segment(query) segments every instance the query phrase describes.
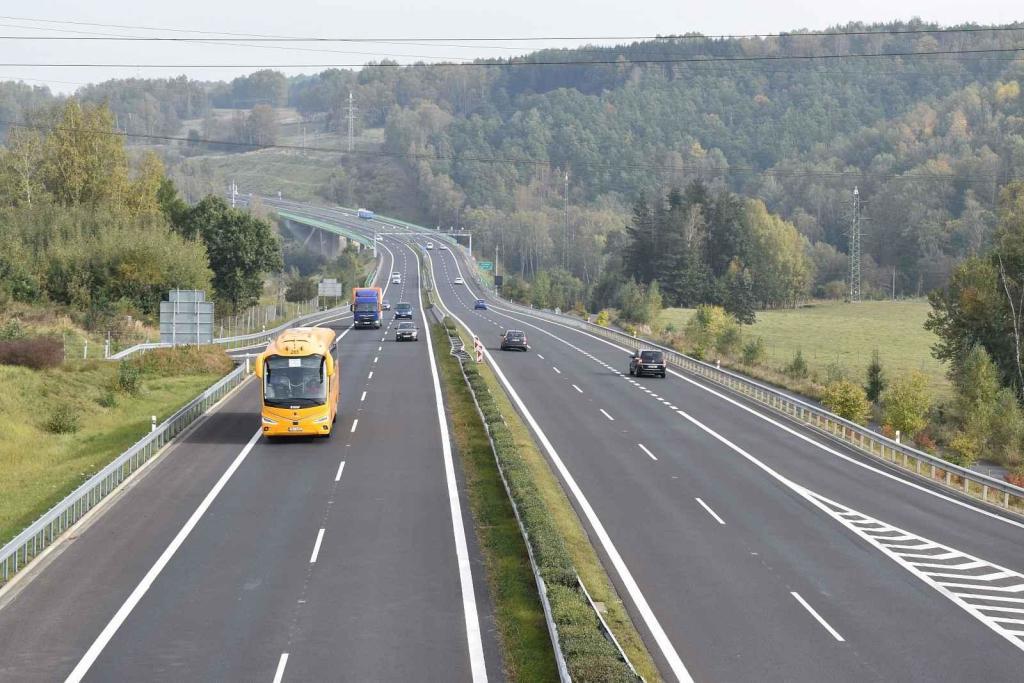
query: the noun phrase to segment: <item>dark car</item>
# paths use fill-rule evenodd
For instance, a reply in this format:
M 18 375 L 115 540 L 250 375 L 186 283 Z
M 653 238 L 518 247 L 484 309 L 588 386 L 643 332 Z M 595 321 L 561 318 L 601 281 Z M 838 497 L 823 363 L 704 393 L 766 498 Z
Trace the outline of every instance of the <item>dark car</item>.
M 398 324 L 398 327 L 396 328 L 395 341 L 418 341 L 418 329 L 414 322 L 405 321 Z
M 413 309 L 411 304 L 403 302 L 400 302 L 395 305 L 394 319 L 413 319 Z
M 477 299 L 474 304 L 474 310 L 487 310 L 486 300 L 481 299 Z
M 635 351 L 630 357 L 629 374 L 639 377 L 646 375 L 658 376 L 663 378 L 666 377 L 667 366 L 662 352 L 655 350 L 644 350 L 640 351 Z
M 512 330 L 510 329 L 501 335 L 501 341 L 500 350 L 507 350 L 512 349 L 528 351 L 528 343 L 526 333 L 520 330 Z

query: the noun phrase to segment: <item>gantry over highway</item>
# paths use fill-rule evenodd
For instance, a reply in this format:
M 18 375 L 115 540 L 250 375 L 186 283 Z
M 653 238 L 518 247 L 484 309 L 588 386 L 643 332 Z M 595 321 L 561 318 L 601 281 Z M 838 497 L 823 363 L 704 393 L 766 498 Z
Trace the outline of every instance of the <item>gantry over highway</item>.
M 720 681 L 1019 680 L 1024 666 L 1024 520 L 889 466 L 705 380 L 670 369 L 667 380 L 628 375 L 630 349 L 549 316 L 495 299 L 475 278 L 475 266 L 462 248 L 422 250 L 443 308 L 485 343 L 485 354 L 565 486 L 666 679 Z M 385 217 L 362 221 L 347 210 L 327 210 L 288 204 L 288 211 L 369 234 L 376 231 L 392 249 L 438 239 L 438 233 L 402 223 L 400 232 Z M 528 333 L 530 352 L 501 354 L 499 334 L 510 327 Z

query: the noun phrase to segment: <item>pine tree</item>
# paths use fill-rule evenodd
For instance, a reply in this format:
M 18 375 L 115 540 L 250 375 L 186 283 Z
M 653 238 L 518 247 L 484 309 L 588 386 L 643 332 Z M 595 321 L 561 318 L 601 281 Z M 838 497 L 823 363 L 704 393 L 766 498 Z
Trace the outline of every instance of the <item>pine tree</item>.
M 879 352 L 876 348 L 872 354 L 872 359 L 867 368 L 867 382 L 865 390 L 868 400 L 877 403 L 887 384 L 880 358 Z

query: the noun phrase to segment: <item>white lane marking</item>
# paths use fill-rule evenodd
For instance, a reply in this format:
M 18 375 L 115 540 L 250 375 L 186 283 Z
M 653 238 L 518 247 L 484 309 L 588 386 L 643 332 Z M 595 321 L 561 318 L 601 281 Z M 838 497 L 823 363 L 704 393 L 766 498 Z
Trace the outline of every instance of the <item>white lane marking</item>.
M 363 391 L 360 400 L 360 402 L 364 402 L 366 397 L 367 393 L 366 391 Z
M 287 652 L 281 654 L 276 671 L 273 679 L 273 683 L 282 683 L 284 673 L 289 656 Z
M 341 479 L 345 465 L 345 461 L 341 461 L 338 468 L 334 481 L 337 482 Z
M 445 475 L 450 507 L 462 598 L 473 683 L 487 682 L 486 662 L 483 650 L 479 617 L 477 608 L 466 532 L 463 519 L 456 478 L 450 437 L 429 325 L 424 325 L 438 421 L 441 438 Z M 422 289 L 417 289 L 420 310 L 424 310 Z M 420 263 L 417 257 L 417 275 L 420 282 Z M 432 259 L 428 259 L 431 264 L 432 281 L 437 281 L 433 274 Z
M 553 366 L 552 369 L 558 374 L 562 374 L 560 370 L 556 367 Z
M 637 443 L 638 447 L 653 460 L 657 461 L 658 459 L 647 447 L 640 443 Z
M 827 622 L 796 592 L 791 592 L 791 595 L 817 620 L 821 626 L 827 630 L 838 642 L 845 642 L 843 637 Z
M 378 348 L 378 352 L 380 352 L 382 350 L 382 346 L 379 346 Z
M 351 426 L 350 433 L 354 433 L 356 431 L 359 419 L 357 417 L 353 422 Z
M 368 380 L 372 379 L 373 373 L 373 371 L 370 371 L 368 375 Z
M 538 358 L 544 360 L 544 356 L 538 353 L 537 354 Z
M 318 556 L 324 536 L 325 530 L 324 528 L 320 528 L 318 532 L 314 547 L 309 561 L 311 564 L 317 561 Z
M 649 604 L 636 581 L 589 501 L 548 438 L 489 351 L 485 348 L 483 352 L 493 370 L 542 445 L 549 458 L 562 477 L 569 491 L 575 499 L 614 568 L 641 618 L 653 637 L 673 674 L 682 683 L 692 683 L 693 679 Z M 443 303 L 443 297 L 439 297 L 441 308 L 446 309 L 453 318 L 467 329 L 472 329 Z M 433 277 L 433 260 L 429 259 Z
M 599 409 L 602 414 L 610 421 L 614 421 L 614 418 L 608 413 L 603 409 Z
M 721 526 L 726 524 L 724 520 L 708 505 L 699 497 L 694 498 Z
M 574 384 L 571 385 L 577 392 L 582 394 L 583 392 L 581 388 Z
M 379 357 L 375 357 L 373 361 L 374 364 L 378 362 Z
M 80 683 L 109 642 L 195 527 L 234 473 L 239 468 L 260 438 L 262 432 L 258 430 L 252 437 L 202 501 L 173 539 L 98 636 L 66 679 L 66 683 Z

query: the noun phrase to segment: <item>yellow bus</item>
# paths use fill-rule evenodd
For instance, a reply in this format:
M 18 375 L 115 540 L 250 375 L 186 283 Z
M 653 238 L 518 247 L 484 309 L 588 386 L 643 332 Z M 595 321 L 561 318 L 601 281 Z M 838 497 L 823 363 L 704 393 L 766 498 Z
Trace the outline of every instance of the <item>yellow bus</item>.
M 339 363 L 333 357 L 337 339 L 334 331 L 328 328 L 299 328 L 285 330 L 256 358 L 255 374 L 261 380 L 262 432 L 267 437 L 319 435 L 329 437 L 337 417 L 340 383 Z

